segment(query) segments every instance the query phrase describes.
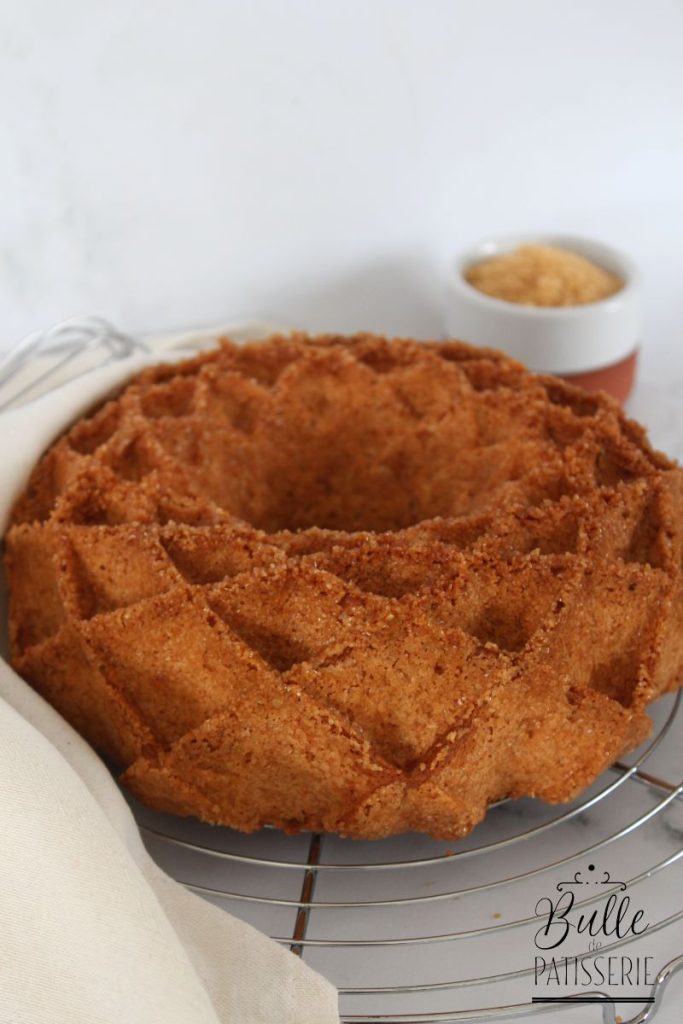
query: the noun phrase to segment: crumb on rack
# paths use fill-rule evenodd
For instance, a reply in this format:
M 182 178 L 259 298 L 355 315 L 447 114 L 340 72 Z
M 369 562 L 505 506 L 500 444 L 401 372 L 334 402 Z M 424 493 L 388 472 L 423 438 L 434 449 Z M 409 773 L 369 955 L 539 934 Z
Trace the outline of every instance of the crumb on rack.
M 556 307 L 586 304 L 606 298 L 623 288 L 623 282 L 619 277 L 576 253 L 552 246 L 528 244 L 514 250 L 474 264 L 466 270 L 465 279 L 478 290 L 494 298 L 514 303 L 533 306 Z

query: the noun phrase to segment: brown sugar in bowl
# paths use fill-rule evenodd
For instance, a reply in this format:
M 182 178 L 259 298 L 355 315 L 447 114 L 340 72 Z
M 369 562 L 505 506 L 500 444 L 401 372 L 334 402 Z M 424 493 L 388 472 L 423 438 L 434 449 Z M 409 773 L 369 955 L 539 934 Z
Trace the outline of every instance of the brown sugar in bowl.
M 518 236 L 484 242 L 460 255 L 449 278 L 446 317 L 447 336 L 500 349 L 537 371 L 556 374 L 587 390 L 603 390 L 623 402 L 634 385 L 640 332 L 640 275 L 631 260 L 620 252 L 599 242 L 572 236 Z

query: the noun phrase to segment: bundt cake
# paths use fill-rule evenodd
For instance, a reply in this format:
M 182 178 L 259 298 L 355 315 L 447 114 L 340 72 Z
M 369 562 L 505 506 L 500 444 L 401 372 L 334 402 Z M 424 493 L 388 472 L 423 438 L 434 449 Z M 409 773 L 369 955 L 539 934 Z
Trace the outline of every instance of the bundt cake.
M 529 795 L 551 802 L 571 800 L 616 758 L 648 736 L 647 703 L 679 684 L 683 665 L 682 521 L 683 472 L 649 446 L 644 433 L 605 395 L 589 395 L 550 377 L 539 377 L 498 353 L 459 344 L 293 334 L 239 347 L 227 341 L 194 359 L 144 370 L 114 399 L 80 421 L 43 456 L 15 507 L 6 539 L 12 660 L 15 668 L 121 771 L 124 784 L 151 807 L 251 832 L 267 823 L 292 832 L 308 828 L 367 838 L 414 830 L 449 839 L 469 832 L 496 799 Z

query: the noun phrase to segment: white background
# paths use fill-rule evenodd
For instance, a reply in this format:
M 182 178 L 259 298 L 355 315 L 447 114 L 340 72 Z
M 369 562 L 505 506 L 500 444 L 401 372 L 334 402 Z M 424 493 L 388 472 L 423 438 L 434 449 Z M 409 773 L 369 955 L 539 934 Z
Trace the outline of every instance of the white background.
M 648 352 L 677 350 L 683 311 L 683 4 L 678 0 L 520 0 L 316 0 L 163 0 L 95 4 L 80 0 L 5 0 L 0 31 L 0 346 L 68 315 L 98 311 L 130 330 L 174 328 L 220 320 L 258 317 L 314 328 L 369 328 L 427 336 L 441 332 L 443 283 L 452 252 L 492 232 L 557 229 L 592 235 L 628 250 L 644 268 L 648 287 L 645 339 Z
M 677 406 L 683 387 L 683 3 L 678 0 L 517 0 L 223 0 L 122 0 L 107 4 L 73 0 L 4 0 L 0 26 L 0 347 L 69 315 L 98 312 L 130 331 L 173 329 L 204 323 L 255 318 L 317 329 L 372 329 L 429 337 L 443 332 L 443 287 L 453 253 L 485 235 L 520 231 L 553 230 L 590 235 L 623 248 L 642 266 L 646 283 L 643 375 L 634 407 L 672 447 L 683 451 Z

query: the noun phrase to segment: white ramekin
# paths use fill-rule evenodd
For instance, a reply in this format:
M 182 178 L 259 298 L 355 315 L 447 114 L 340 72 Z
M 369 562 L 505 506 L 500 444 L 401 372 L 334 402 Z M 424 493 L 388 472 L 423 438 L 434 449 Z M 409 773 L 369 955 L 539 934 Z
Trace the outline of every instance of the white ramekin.
M 529 233 L 487 240 L 462 252 L 449 272 L 445 326 L 448 337 L 502 350 L 536 371 L 560 375 L 588 387 L 602 387 L 623 400 L 632 386 L 641 328 L 640 307 L 641 284 L 639 272 L 629 257 L 603 243 L 570 235 Z M 569 307 L 532 307 L 496 299 L 480 292 L 466 281 L 464 274 L 470 265 L 529 243 L 556 246 L 579 254 L 619 276 L 624 283 L 620 291 L 603 300 Z

